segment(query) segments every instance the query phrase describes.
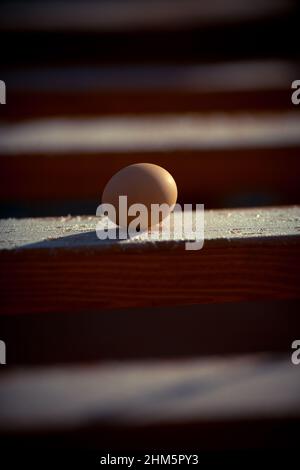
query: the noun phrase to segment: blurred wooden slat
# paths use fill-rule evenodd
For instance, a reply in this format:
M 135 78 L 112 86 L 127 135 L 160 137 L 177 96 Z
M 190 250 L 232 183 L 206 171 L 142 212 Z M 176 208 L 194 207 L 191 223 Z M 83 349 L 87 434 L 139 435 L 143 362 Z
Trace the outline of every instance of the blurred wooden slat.
M 0 129 L 0 201 L 9 203 L 50 202 L 82 201 L 83 209 L 85 201 L 93 201 L 94 208 L 99 202 L 105 185 L 114 173 L 126 165 L 138 162 L 150 162 L 166 167 L 177 181 L 180 202 L 202 202 L 211 207 L 235 205 L 238 196 L 262 196 L 262 204 L 300 203 L 299 182 L 300 114 L 296 112 L 268 114 L 185 115 L 111 118 L 71 120 L 67 119 L 45 120 L 14 124 L 1 124 Z
M 108 308 L 116 308 L 176 305 L 270 299 L 299 299 L 300 234 L 300 210 L 296 207 L 287 208 L 258 209 L 206 212 L 205 246 L 203 250 L 195 251 L 185 250 L 185 240 L 194 239 L 195 234 L 180 235 L 182 227 L 180 218 L 174 215 L 175 239 L 153 241 L 145 240 L 146 233 L 138 239 L 121 241 L 109 240 L 100 241 L 96 236 L 95 229 L 97 222 L 105 224 L 105 219 L 90 217 L 59 219 L 12 219 L 1 222 L 2 239 L 0 257 L 1 265 L 1 313 L 33 313 L 90 312 Z
M 300 384 L 297 368 L 292 365 L 288 356 L 267 356 L 253 355 L 229 358 L 195 359 L 189 361 L 149 362 L 79 366 L 70 368 L 56 367 L 32 370 L 27 369 L 1 374 L 0 385 L 0 433 L 17 432 L 28 438 L 28 432 L 33 434 L 33 440 L 39 431 L 51 433 L 66 433 L 60 445 L 66 444 L 66 435 L 72 445 L 109 448 L 128 447 L 131 443 L 131 448 L 149 447 L 168 448 L 175 442 L 185 448 L 197 445 L 196 450 L 234 448 L 264 448 L 272 445 L 281 448 L 293 446 L 297 437 L 289 441 L 291 433 L 300 416 L 299 388 Z M 132 439 L 140 432 L 140 437 L 136 440 Z M 170 432 L 169 437 L 161 435 Z M 239 435 L 240 427 L 244 431 Z M 44 433 L 44 442 L 48 436 Z
M 297 59 L 299 55 L 297 47 L 297 35 L 298 17 L 297 2 L 293 0 L 240 0 L 200 2 L 196 0 L 166 0 L 145 1 L 125 0 L 97 2 L 93 1 L 54 1 L 38 2 L 29 0 L 25 2 L 13 1 L 3 1 L 0 5 L 0 28 L 2 43 L 11 46 L 2 48 L 1 61 L 3 68 L 9 64 L 14 66 L 23 64 L 26 68 L 29 64 L 47 66 L 72 64 L 74 65 L 136 63 L 142 64 L 156 62 L 173 64 L 178 62 L 185 63 L 192 61 L 209 61 L 252 58 L 280 57 Z M 285 31 L 280 36 L 277 31 Z
M 298 14 L 296 1 L 278 0 L 253 1 L 245 0 L 202 2 L 195 0 L 188 0 L 188 3 L 174 0 L 162 1 L 84 2 L 12 2 L 0 2 L 0 29 L 3 44 L 10 44 L 9 48 L 2 48 L 1 61 L 2 66 L 9 64 L 37 65 L 72 64 L 143 63 L 156 62 L 172 63 L 207 60 L 218 60 L 274 57 L 298 58 L 297 39 Z M 278 31 L 284 30 L 284 34 L 279 35 Z
M 71 116 L 118 114 L 188 112 L 204 112 L 236 110 L 289 110 L 291 105 L 291 94 L 290 85 L 298 74 L 299 68 L 296 62 L 265 59 L 264 61 L 246 61 L 209 64 L 153 65 L 135 66 L 131 65 L 123 66 L 83 67 L 47 67 L 15 68 L 2 72 L 1 78 L 6 82 L 9 88 L 9 102 L 1 114 L 3 119 L 25 119 L 52 116 Z
M 58 90 L 48 91 L 26 91 L 10 90 L 10 102 L 9 102 L 0 119 L 13 121 L 31 118 L 39 118 L 63 116 L 84 116 L 117 115 L 152 113 L 159 113 L 163 114 L 172 113 L 204 112 L 208 113 L 216 111 L 262 111 L 269 110 L 274 111 L 290 109 L 291 92 L 290 83 L 284 89 L 270 90 L 260 90 L 256 91 L 250 90 L 230 92 L 225 91 L 205 92 L 186 89 L 175 91 L 171 89 L 148 90 L 144 91 L 137 88 L 133 90 L 107 90 L 74 92 L 71 88 L 64 93 Z
M 154 0 L 150 1 L 120 0 L 110 0 L 109 2 L 103 1 L 73 1 L 71 5 L 68 1 L 45 1 L 41 4 L 33 1 L 21 2 L 2 2 L 0 28 L 11 30 L 44 30 L 107 31 L 156 29 L 163 28 L 172 29 L 181 26 L 192 27 L 190 26 L 238 22 L 276 17 L 291 11 L 296 3 L 291 0 L 232 0 L 226 3 L 219 0 L 212 0 L 208 3 L 199 2 L 195 0 L 185 0 L 184 4 L 179 0 Z

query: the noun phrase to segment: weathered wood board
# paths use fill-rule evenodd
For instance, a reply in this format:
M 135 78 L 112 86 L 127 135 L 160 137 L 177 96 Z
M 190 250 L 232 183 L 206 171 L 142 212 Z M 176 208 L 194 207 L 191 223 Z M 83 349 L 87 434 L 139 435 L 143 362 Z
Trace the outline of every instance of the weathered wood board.
M 33 204 L 63 204 L 71 200 L 82 201 L 100 201 L 104 186 L 114 173 L 126 165 L 138 162 L 149 162 L 160 165 L 169 170 L 177 182 L 180 202 L 206 202 L 212 207 L 229 207 L 242 199 L 261 200 L 266 204 L 300 203 L 299 178 L 300 118 L 298 112 L 268 114 L 228 114 L 155 116 L 84 119 L 53 119 L 0 125 L 0 200 L 4 203 Z
M 103 308 L 115 308 L 239 301 L 247 300 L 299 298 L 300 222 L 300 207 L 283 207 L 285 208 L 207 211 L 205 217 L 205 238 L 204 249 L 197 251 L 187 251 L 184 246 L 187 240 L 195 240 L 195 232 L 182 235 L 181 219 L 175 222 L 174 236 L 169 239 L 152 241 L 146 233 L 135 239 L 99 241 L 95 232 L 96 224 L 101 218 L 92 217 L 36 219 L 9 219 L 1 222 L 1 312 L 6 313 L 81 312 L 99 310 Z M 105 217 L 100 223 L 105 225 Z

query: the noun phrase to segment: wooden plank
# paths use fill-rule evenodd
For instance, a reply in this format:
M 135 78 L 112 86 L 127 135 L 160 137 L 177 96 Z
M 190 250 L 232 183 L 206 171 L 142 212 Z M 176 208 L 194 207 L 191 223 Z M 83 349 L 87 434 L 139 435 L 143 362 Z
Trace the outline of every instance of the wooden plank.
M 87 312 L 107 308 L 115 308 L 241 301 L 246 300 L 299 298 L 300 234 L 300 207 L 223 211 L 206 211 L 205 248 L 198 251 L 185 251 L 185 240 L 194 239 L 194 234 L 181 235 L 181 222 L 174 218 L 175 232 L 174 239 L 153 241 L 145 240 L 145 234 L 134 240 L 113 241 L 109 240 L 99 241 L 95 233 L 95 227 L 99 219 L 94 217 L 51 219 L 13 219 L 1 222 L 2 238 L 0 257 L 2 265 L 1 278 L 1 313 Z
M 189 27 L 197 25 L 206 26 L 210 24 L 234 23 L 242 21 L 262 19 L 281 15 L 291 11 L 294 3 L 278 0 L 274 3 L 269 0 L 244 0 L 242 6 L 238 0 L 232 0 L 226 7 L 221 1 L 216 1 L 211 4 L 200 3 L 195 0 L 186 0 L 184 7 L 179 0 L 155 0 L 150 3 L 146 1 L 120 0 L 107 3 L 88 1 L 84 3 L 76 2 L 72 6 L 67 3 L 45 1 L 42 5 L 35 2 L 20 3 L 15 9 L 10 2 L 4 1 L 1 6 L 1 28 L 5 30 L 34 30 L 41 31 L 45 30 L 82 31 L 107 31 L 159 29 L 163 27 L 169 30 L 183 26 Z
M 300 113 L 296 110 L 284 113 L 259 113 L 255 114 L 244 113 L 230 114 L 218 113 L 208 116 L 200 114 L 196 115 L 138 116 L 112 117 L 77 119 L 60 118 L 45 120 L 36 120 L 17 123 L 2 124 L 0 128 L 1 134 L 0 149 L 2 154 L 15 155 L 20 153 L 29 154 L 57 154 L 66 153 L 79 154 L 83 152 L 92 153 L 104 152 L 113 153 L 120 151 L 124 153 L 145 151 L 196 150 L 264 148 L 281 147 L 293 147 L 299 145 Z
M 246 196 L 250 194 L 261 196 L 266 203 L 300 203 L 298 178 L 299 170 L 300 122 L 299 113 L 295 112 L 272 114 L 200 115 L 159 116 L 69 120 L 65 119 L 0 125 L 0 159 L 2 169 L 0 179 L 0 200 L 11 202 L 81 200 L 93 200 L 95 204 L 99 201 L 105 184 L 114 173 L 128 164 L 146 161 L 158 164 L 168 169 L 177 181 L 180 201 L 199 202 L 199 198 L 209 206 L 235 204 L 238 195 Z
M 17 90 L 10 90 L 10 104 L 5 111 L 4 119 L 13 121 L 30 118 L 39 118 L 63 116 L 108 115 L 118 115 L 152 113 L 204 112 L 209 113 L 213 111 L 234 111 L 247 110 L 251 111 L 280 110 L 286 110 L 290 108 L 291 93 L 289 87 L 267 90 L 262 89 L 254 90 L 239 90 L 230 92 L 223 90 L 214 92 L 189 89 L 174 90 L 170 89 L 156 89 L 144 90 L 139 88 L 126 90 L 120 86 L 118 90 L 103 90 L 74 92 L 71 87 L 66 93 L 58 90 L 38 90 L 26 92 Z
M 197 449 L 250 448 L 273 445 L 286 446 L 285 434 L 275 429 L 288 429 L 290 435 L 295 424 L 300 422 L 299 375 L 296 367 L 292 365 L 288 356 L 267 356 L 253 355 L 228 358 L 195 359 L 187 361 L 134 362 L 84 366 L 26 369 L 2 373 L 0 380 L 1 387 L 0 434 L 17 432 L 28 438 L 28 431 L 35 436 L 42 432 L 47 443 L 47 432 L 62 432 L 69 436 L 69 442 L 90 446 L 116 448 L 120 445 L 119 438 L 123 437 L 123 446 L 138 447 L 156 445 L 165 449 L 181 438 L 181 446 L 193 446 L 197 443 Z M 164 434 L 163 429 L 170 431 L 169 439 Z M 135 442 L 131 439 L 140 432 L 140 436 Z M 288 444 L 296 443 L 296 435 Z M 240 427 L 244 432 L 238 435 Z M 150 440 L 145 442 L 146 435 Z M 230 439 L 226 438 L 229 432 Z
M 299 300 L 223 303 L 130 309 L 105 309 L 100 312 L 85 312 L 68 315 L 57 313 L 6 315 L 0 314 L 0 325 L 1 339 L 5 342 L 7 350 L 7 361 L 9 367 L 18 366 L 71 364 L 94 361 L 101 362 L 109 360 L 118 361 L 203 357 L 208 356 L 257 353 L 285 353 L 295 338 L 295 332 L 300 331 Z
M 236 110 L 290 110 L 290 85 L 298 74 L 299 66 L 293 61 L 265 59 L 264 61 L 258 60 L 231 62 L 180 64 L 175 65 L 169 64 L 122 65 L 73 67 L 14 67 L 3 71 L 1 77 L 9 86 L 9 105 L 4 108 L 3 118 L 15 120 L 54 116 L 84 116 L 91 115 L 186 112 L 204 112 Z
M 181 1 L 171 1 L 138 2 L 134 1 L 74 3 L 71 9 L 67 2 L 45 2 L 41 5 L 36 2 L 21 3 L 16 9 L 10 2 L 0 2 L 0 26 L 5 44 L 10 44 L 10 48 L 3 48 L 2 64 L 42 64 L 46 66 L 50 64 L 79 64 L 118 62 L 128 63 L 163 62 L 175 63 L 193 60 L 215 60 L 231 58 L 239 59 L 252 58 L 258 55 L 262 58 L 283 56 L 297 58 L 298 54 L 296 43 L 297 11 L 295 2 L 282 0 L 272 1 L 231 1 L 225 7 L 223 2 L 215 1 L 208 5 L 191 0 L 183 5 Z M 280 38 L 278 34 L 278 29 L 285 29 L 285 34 Z M 252 41 L 254 29 L 256 41 Z

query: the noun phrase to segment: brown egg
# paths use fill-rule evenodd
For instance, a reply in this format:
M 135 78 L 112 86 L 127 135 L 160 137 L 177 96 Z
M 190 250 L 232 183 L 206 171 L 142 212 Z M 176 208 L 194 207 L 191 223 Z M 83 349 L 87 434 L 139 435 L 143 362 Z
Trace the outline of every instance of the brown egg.
M 160 214 L 160 221 L 170 213 L 176 203 L 177 197 L 177 187 L 175 181 L 170 173 L 163 168 L 157 165 L 149 163 L 139 163 L 127 166 L 116 173 L 108 182 L 104 189 L 102 197 L 102 203 L 108 203 L 113 205 L 116 210 L 116 220 L 112 220 L 118 225 L 125 226 L 124 221 L 119 219 L 119 196 L 127 196 L 127 202 L 128 208 L 134 204 L 143 204 L 148 209 L 148 218 L 141 225 L 141 229 L 146 229 L 150 227 L 153 221 L 151 223 L 151 204 L 169 204 L 170 210 L 164 214 Z M 127 219 L 127 225 L 136 217 L 131 214 Z

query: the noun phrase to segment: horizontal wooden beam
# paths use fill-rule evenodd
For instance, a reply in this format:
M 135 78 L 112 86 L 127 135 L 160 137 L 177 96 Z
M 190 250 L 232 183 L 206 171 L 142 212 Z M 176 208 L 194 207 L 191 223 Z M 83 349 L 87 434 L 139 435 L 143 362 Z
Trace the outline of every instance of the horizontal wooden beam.
M 60 433 L 64 436 L 59 447 L 67 444 L 79 447 L 119 449 L 128 447 L 132 449 L 154 447 L 166 450 L 175 445 L 202 450 L 267 448 L 272 445 L 280 448 L 293 447 L 297 441 L 295 426 L 299 422 L 300 412 L 299 374 L 297 368 L 291 364 L 289 355 L 275 356 L 250 355 L 225 358 L 196 359 L 181 361 L 155 361 L 135 363 L 130 362 L 89 366 L 79 365 L 69 368 L 65 366 L 5 372 L 1 373 L 0 386 L 0 433 L 2 438 L 6 433 L 12 437 L 18 433 L 30 442 L 30 438 L 35 441 L 35 446 L 52 443 L 59 439 Z
M 105 185 L 114 173 L 126 165 L 138 162 L 151 162 L 162 166 L 171 172 L 177 182 L 180 202 L 203 202 L 211 207 L 237 205 L 239 195 L 243 201 L 251 196 L 256 200 L 267 204 L 300 203 L 298 176 L 300 169 L 299 153 L 300 141 L 300 119 L 297 112 L 273 114 L 194 115 L 157 116 L 138 118 L 129 117 L 106 119 L 52 120 L 0 125 L 0 159 L 2 171 L 0 177 L 0 201 L 23 204 L 30 201 L 54 203 L 75 200 L 99 202 Z
M 84 312 L 112 308 L 175 305 L 267 299 L 280 299 L 299 298 L 300 258 L 300 207 L 218 211 L 206 211 L 205 245 L 203 249 L 198 251 L 185 250 L 185 241 L 194 238 L 188 234 L 167 240 L 149 241 L 142 239 L 120 241 L 108 240 L 101 241 L 96 237 L 95 228 L 99 218 L 92 217 L 53 219 L 13 219 L 1 222 L 2 236 L 0 259 L 2 264 L 0 289 L 2 313 Z M 175 229 L 179 232 L 181 228 L 179 219 L 175 219 Z
M 26 30 L 41 31 L 45 30 L 82 31 L 122 31 L 157 29 L 164 28 L 171 30 L 180 27 L 206 26 L 211 24 L 234 23 L 242 21 L 257 20 L 275 17 L 291 11 L 293 4 L 279 0 L 274 4 L 267 0 L 260 1 L 256 0 L 244 0 L 242 7 L 238 0 L 232 0 L 226 8 L 223 3 L 218 1 L 211 4 L 200 3 L 195 0 L 186 0 L 184 8 L 180 1 L 156 0 L 150 3 L 146 1 L 136 2 L 132 0 L 125 0 L 106 4 L 105 2 L 96 3 L 90 0 L 84 4 L 77 2 L 71 7 L 68 3 L 64 4 L 57 2 L 45 2 L 41 5 L 31 2 L 20 4 L 18 9 L 13 8 L 9 2 L 4 2 L 1 6 L 1 16 L 0 27 L 5 30 L 22 31 Z
M 269 0 L 253 2 L 232 0 L 226 6 L 218 0 L 208 5 L 192 0 L 187 0 L 184 5 L 179 1 L 125 1 L 75 3 L 72 8 L 66 3 L 48 1 L 40 5 L 36 2 L 21 2 L 17 10 L 10 2 L 2 2 L 0 6 L 0 26 L 5 44 L 10 42 L 10 48 L 3 48 L 1 65 L 9 64 L 38 65 L 64 65 L 68 63 L 84 65 L 92 63 L 100 64 L 115 63 L 152 63 L 156 61 L 174 63 L 201 60 L 239 59 L 258 57 L 298 57 L 296 42 L 297 16 L 296 2 L 277 0 L 276 4 Z M 285 29 L 285 34 L 279 38 L 278 29 Z M 256 41 L 252 41 L 254 29 Z
M 124 64 L 106 66 L 64 67 L 11 67 L 3 71 L 1 77 L 9 86 L 9 105 L 1 110 L 5 119 L 18 120 L 32 118 L 66 116 L 117 115 L 124 114 L 198 112 L 250 110 L 289 110 L 291 105 L 291 84 L 298 75 L 299 67 L 296 62 L 285 60 L 264 59 L 256 60 L 208 63 L 173 64 L 150 64 L 141 66 Z
M 14 121 L 30 118 L 42 118 L 62 116 L 79 116 L 118 115 L 152 113 L 158 113 L 162 114 L 173 113 L 201 112 L 208 113 L 215 111 L 268 111 L 288 110 L 290 106 L 291 93 L 289 88 L 268 90 L 238 90 L 230 92 L 222 90 L 212 91 L 206 91 L 181 89 L 177 91 L 172 89 L 142 90 L 138 88 L 134 90 L 105 90 L 73 92 L 71 87 L 66 93 L 58 90 L 48 91 L 39 90 L 23 92 L 13 89 L 10 93 L 10 105 L 6 109 L 3 117 L 7 120 Z

